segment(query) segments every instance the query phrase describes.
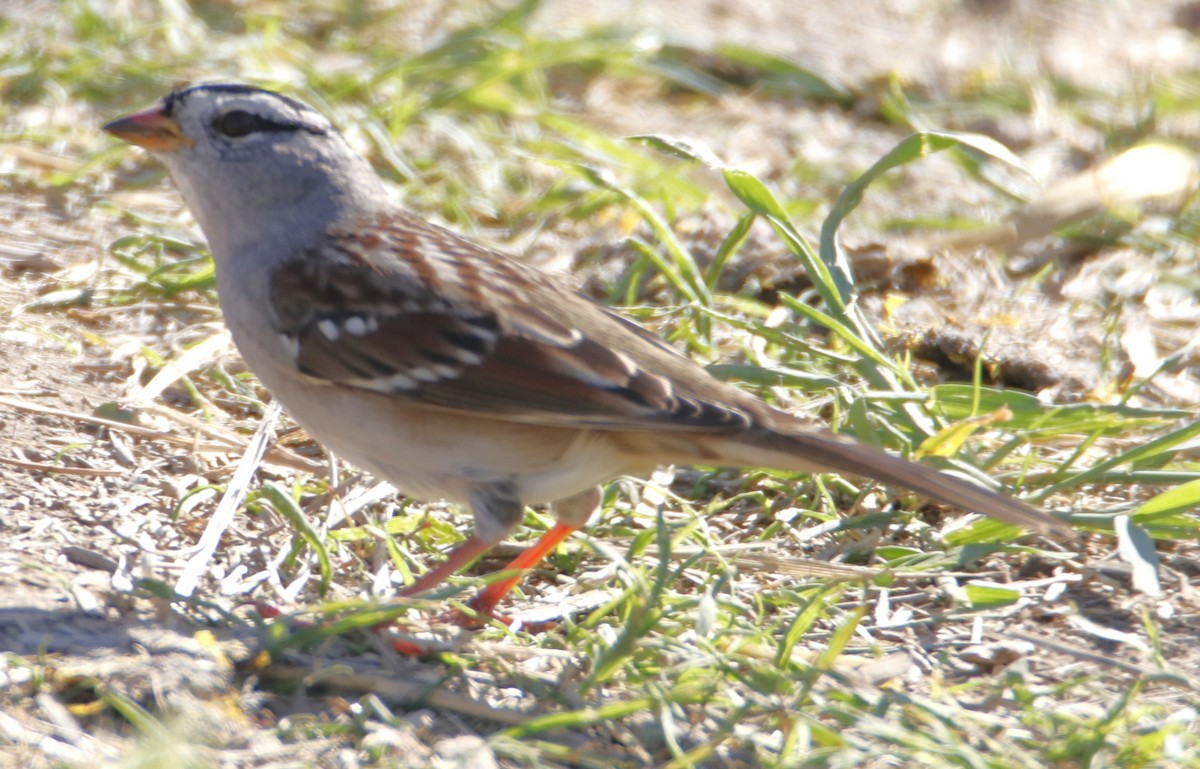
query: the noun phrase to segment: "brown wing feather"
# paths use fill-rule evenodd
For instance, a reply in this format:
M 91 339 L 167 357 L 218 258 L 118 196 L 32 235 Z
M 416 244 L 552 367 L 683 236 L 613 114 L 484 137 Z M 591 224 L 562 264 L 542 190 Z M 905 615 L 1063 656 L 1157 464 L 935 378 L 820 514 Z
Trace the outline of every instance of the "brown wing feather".
M 751 422 L 752 401 L 740 391 L 714 379 L 641 328 L 591 302 L 562 301 L 570 290 L 538 271 L 418 219 L 404 215 L 333 230 L 318 254 L 309 253 L 279 267 L 272 276 L 271 302 L 277 329 L 292 349 L 298 369 L 307 376 L 383 392 L 456 411 L 481 412 L 514 421 L 609 428 L 680 429 L 743 428 Z

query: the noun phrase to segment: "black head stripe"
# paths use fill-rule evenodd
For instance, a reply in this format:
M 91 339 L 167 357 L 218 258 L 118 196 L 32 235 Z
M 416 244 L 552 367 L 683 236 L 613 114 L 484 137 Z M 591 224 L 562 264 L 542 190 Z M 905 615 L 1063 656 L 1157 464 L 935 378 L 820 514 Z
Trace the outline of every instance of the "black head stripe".
M 165 115 L 171 116 L 176 107 L 181 104 L 193 93 L 197 92 L 220 93 L 235 95 L 241 95 L 262 94 L 271 96 L 303 114 L 312 112 L 312 108 L 301 102 L 279 93 L 255 86 L 232 83 L 211 83 L 189 86 L 177 89 L 166 96 L 163 101 L 163 111 Z M 299 127 L 316 132 L 316 128 L 307 124 Z

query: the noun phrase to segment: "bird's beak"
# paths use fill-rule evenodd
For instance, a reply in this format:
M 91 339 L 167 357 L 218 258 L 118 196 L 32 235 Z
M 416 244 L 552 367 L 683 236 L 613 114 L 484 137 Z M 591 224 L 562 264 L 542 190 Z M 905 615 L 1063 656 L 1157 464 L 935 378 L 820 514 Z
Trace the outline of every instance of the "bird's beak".
M 161 105 L 144 111 L 116 119 L 105 124 L 103 130 L 120 139 L 151 151 L 170 151 L 193 145 L 194 141 L 185 135 L 176 121 L 165 113 Z

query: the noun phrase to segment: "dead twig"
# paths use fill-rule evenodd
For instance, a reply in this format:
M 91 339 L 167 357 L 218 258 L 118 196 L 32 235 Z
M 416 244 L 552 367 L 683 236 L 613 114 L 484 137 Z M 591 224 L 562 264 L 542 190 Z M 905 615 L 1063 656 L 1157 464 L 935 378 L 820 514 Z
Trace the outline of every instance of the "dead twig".
M 126 475 L 127 470 L 93 468 L 81 468 L 32 462 L 0 457 L 0 463 L 32 471 L 43 472 L 49 472 L 68 475 L 96 477 L 112 477 Z

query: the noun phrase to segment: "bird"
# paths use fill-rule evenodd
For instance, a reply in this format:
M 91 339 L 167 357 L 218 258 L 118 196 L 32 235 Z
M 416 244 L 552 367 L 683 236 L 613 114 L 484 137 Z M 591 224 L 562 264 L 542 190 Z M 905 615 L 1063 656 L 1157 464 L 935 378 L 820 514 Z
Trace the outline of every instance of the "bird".
M 393 484 L 407 497 L 454 502 L 473 513 L 474 531 L 441 561 L 399 592 L 404 597 L 426 593 L 483 555 L 521 523 L 526 505 L 548 504 L 557 521 L 469 604 L 489 616 L 520 578 L 572 533 L 585 526 L 599 506 L 601 485 L 618 477 L 644 475 L 665 464 L 768 468 L 797 473 L 836 472 L 867 477 L 1050 537 L 1072 537 L 1071 527 L 1049 513 L 961 478 L 873 447 L 772 406 L 708 371 L 617 311 L 576 293 L 566 281 L 417 216 L 395 202 L 379 175 L 319 111 L 287 95 L 240 83 L 206 83 L 175 89 L 148 109 L 107 122 L 103 131 L 152 153 L 166 168 L 210 245 L 223 318 L 245 363 L 299 424 L 337 455 Z

